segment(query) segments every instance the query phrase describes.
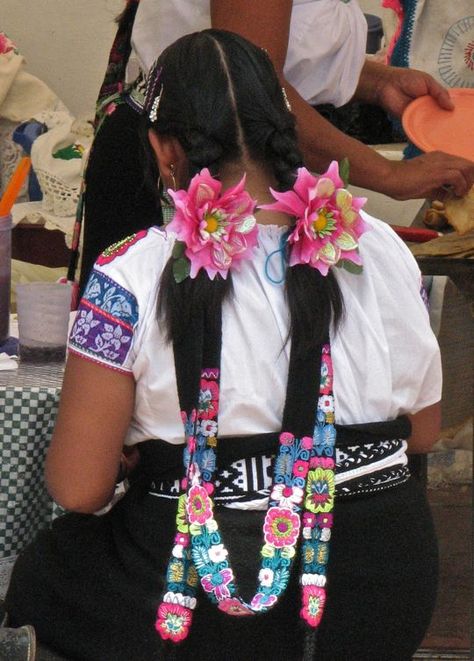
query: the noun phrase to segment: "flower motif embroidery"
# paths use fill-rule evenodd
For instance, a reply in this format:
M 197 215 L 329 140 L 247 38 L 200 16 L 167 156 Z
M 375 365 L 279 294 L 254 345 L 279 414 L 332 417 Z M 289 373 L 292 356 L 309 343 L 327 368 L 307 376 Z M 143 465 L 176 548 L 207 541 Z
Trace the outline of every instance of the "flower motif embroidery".
M 169 639 L 174 642 L 178 642 L 184 639 L 188 634 L 192 618 L 192 614 L 190 610 L 178 604 L 164 602 L 159 605 L 158 612 L 158 616 L 155 627 L 163 639 Z
M 313 441 L 312 437 L 306 436 L 301 439 L 301 448 L 304 450 L 311 450 L 313 446 Z
M 94 319 L 94 315 L 91 309 L 82 308 L 78 310 L 71 334 L 71 339 L 75 339 L 79 343 L 85 343 L 86 341 L 85 337 L 80 337 L 81 335 L 86 337 L 93 328 L 100 324 L 99 319 Z
M 333 514 L 329 513 L 324 513 L 316 516 L 316 523 L 322 528 L 331 528 L 333 524 Z
M 305 512 L 303 515 L 303 526 L 313 528 L 316 524 L 316 515 L 310 512 Z
M 308 462 L 299 460 L 298 460 L 294 462 L 293 467 L 293 475 L 297 477 L 305 478 L 308 472 L 309 467 Z
M 184 533 L 178 532 L 175 537 L 175 544 L 181 545 L 183 547 L 187 547 L 189 544 L 189 535 Z
M 327 470 L 320 468 L 316 468 L 308 473 L 306 489 L 305 508 L 313 513 L 324 512 L 328 512 L 332 509 L 333 505 L 335 486 L 334 474 L 331 470 Z
M 281 444 L 286 446 L 293 445 L 294 441 L 294 435 L 288 432 L 282 432 L 280 435 L 279 439 Z
M 222 611 L 231 615 L 244 616 L 267 610 L 274 605 L 285 590 L 289 581 L 291 561 L 295 556 L 300 527 L 303 523 L 303 540 L 301 547 L 303 571 L 300 580 L 302 586 L 303 606 L 300 615 L 312 626 L 317 626 L 321 618 L 325 601 L 326 567 L 328 560 L 335 484 L 332 436 L 325 428 L 329 428 L 328 415 L 333 413 L 331 390 L 320 394 L 313 437 L 307 436 L 297 439 L 292 434 L 284 432 L 280 435 L 280 447 L 274 471 L 274 481 L 270 496 L 270 506 L 265 517 L 261 568 L 258 575 L 258 589 L 248 605 L 238 595 L 232 570 L 228 563 L 228 553 L 222 541 L 213 512 L 212 494 L 215 487 L 205 473 L 214 471 L 218 400 L 219 396 L 218 370 L 210 369 L 201 371 L 201 385 L 198 411 L 182 415 L 188 438 L 188 447 L 185 453 L 186 476 L 181 487 L 189 491 L 179 497 L 177 519 L 177 531 L 167 572 L 168 592 L 163 596 L 163 604 L 171 609 L 161 609 L 156 625 L 162 636 L 177 641 L 187 635 L 192 610 L 196 605 L 195 588 L 200 578 L 202 588 Z M 328 355 L 328 374 L 331 366 L 328 345 L 323 353 Z M 321 441 L 327 441 L 327 450 L 321 451 Z M 307 511 L 299 515 L 302 500 Z M 322 367 L 322 381 L 325 375 Z
M 281 507 L 292 508 L 294 504 L 298 505 L 302 502 L 304 493 L 302 488 L 296 487 L 291 487 L 283 484 L 279 484 L 274 486 L 270 496 L 271 499 L 277 501 Z
M 236 616 L 244 616 L 253 615 L 252 610 L 247 607 L 236 598 L 227 598 L 222 600 L 218 604 L 218 608 L 224 612 L 229 615 Z
M 334 409 L 334 399 L 332 395 L 324 395 L 326 396 L 320 398 L 319 402 L 319 406 L 322 411 L 326 412 L 333 411 Z
M 343 188 L 344 183 L 339 175 L 339 168 L 337 162 L 333 160 L 326 173 L 320 176 L 314 176 L 305 168 L 299 168 L 295 184 L 293 190 L 282 192 L 271 190 L 275 203 L 260 206 L 261 209 L 280 211 L 290 214 L 296 218 L 295 228 L 288 238 L 288 243 L 292 246 L 289 262 L 290 266 L 298 264 L 307 264 L 319 270 L 323 276 L 327 275 L 329 268 L 339 262 L 351 262 L 359 268 L 362 262 L 358 253 L 359 237 L 369 229 L 359 213 L 367 198 L 352 197 L 351 193 Z
M 209 496 L 205 488 L 195 484 L 189 491 L 188 499 L 186 505 L 186 509 L 189 521 L 192 525 L 196 523 L 202 525 L 212 516 L 211 503 Z
M 209 381 L 202 379 L 201 381 L 198 408 L 200 417 L 206 420 L 215 418 L 217 414 L 218 401 L 219 395 L 219 387 L 216 381 Z
M 258 578 L 261 586 L 266 587 L 271 587 L 273 583 L 274 573 L 272 569 L 264 567 L 260 570 Z
M 111 354 L 111 357 L 115 358 L 118 354 L 113 351 L 118 352 L 120 349 L 122 344 L 126 344 L 130 342 L 130 336 L 126 336 L 123 334 L 123 330 L 120 325 L 114 326 L 110 324 L 104 324 L 104 331 L 99 335 L 97 335 L 95 341 L 97 349 L 104 353 L 104 355 Z
M 213 592 L 216 598 L 220 600 L 230 596 L 228 585 L 233 579 L 233 574 L 231 568 L 225 568 L 211 574 L 207 574 L 201 578 L 201 584 L 204 590 L 209 593 Z
M 208 554 L 211 561 L 216 564 L 222 562 L 227 558 L 228 552 L 225 548 L 223 544 L 215 544 L 210 547 L 208 551 Z
M 264 534 L 265 542 L 279 548 L 295 545 L 298 537 L 300 526 L 300 520 L 299 516 L 293 513 L 290 509 L 277 507 L 270 507 L 265 518 L 264 529 Z
M 172 556 L 176 558 L 181 559 L 184 557 L 184 549 L 183 545 L 175 544 L 172 549 Z
M 332 368 L 331 362 L 327 355 L 327 354 L 322 353 L 321 372 L 321 377 L 320 390 L 321 394 L 328 395 L 332 390 L 332 383 L 333 379 Z
M 257 611 L 266 610 L 272 606 L 277 601 L 277 597 L 274 595 L 257 592 L 251 601 L 251 605 L 253 610 Z
M 201 421 L 199 426 L 199 430 L 202 435 L 206 437 L 215 436 L 217 432 L 217 423 L 213 420 L 205 419 Z
M 308 624 L 313 627 L 317 627 L 321 619 L 324 607 L 326 596 L 325 590 L 323 588 L 316 585 L 307 585 L 303 587 L 303 607 L 300 612 L 302 618 L 305 619 Z
M 334 469 L 335 463 L 333 459 L 329 457 L 312 457 L 310 461 L 310 468 L 321 467 L 325 469 Z
M 208 169 L 204 168 L 201 172 L 193 177 L 188 190 L 168 191 L 175 204 L 175 213 L 172 221 L 167 225 L 167 230 L 175 232 L 179 241 L 185 244 L 184 256 L 189 263 L 189 274 L 191 278 L 195 278 L 200 270 L 204 269 L 212 280 L 218 273 L 225 279 L 230 268 L 239 265 L 242 260 L 248 257 L 257 243 L 257 226 L 254 214 L 256 203 L 244 189 L 245 177 L 235 186 L 228 189 L 221 195 L 222 183 L 212 177 Z M 178 275 L 175 270 L 175 277 L 179 281 L 185 278 L 188 273 L 186 269 Z

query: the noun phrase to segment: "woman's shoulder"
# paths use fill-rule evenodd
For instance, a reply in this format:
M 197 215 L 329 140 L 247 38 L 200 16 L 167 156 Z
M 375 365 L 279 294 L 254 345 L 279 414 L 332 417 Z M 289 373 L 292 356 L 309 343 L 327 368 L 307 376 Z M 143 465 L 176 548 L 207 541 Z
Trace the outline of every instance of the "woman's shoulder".
M 96 261 L 95 270 L 112 275 L 120 275 L 124 277 L 133 275 L 139 277 L 144 272 L 150 275 L 159 272 L 166 262 L 171 252 L 174 241 L 174 235 L 170 235 L 163 227 L 154 226 L 148 229 L 141 230 L 115 243 L 102 252 Z
M 377 267 L 383 271 L 399 273 L 401 275 L 406 272 L 410 273 L 411 275 L 418 274 L 419 270 L 415 259 L 408 247 L 389 224 L 370 215 L 365 212 L 361 212 L 362 217 L 370 229 L 363 236 L 360 241 L 360 252 L 364 262 L 369 262 L 373 267 Z
M 413 304 L 417 307 L 421 301 L 420 290 L 422 282 L 421 272 L 415 259 L 407 246 L 387 223 L 362 212 L 363 218 L 369 229 L 362 236 L 359 241 L 359 252 L 363 267 L 362 275 L 356 277 L 343 269 L 335 269 L 336 273 L 346 299 L 347 297 L 365 301 L 365 305 L 376 308 L 387 305 L 396 305 L 400 302 L 407 306 Z
M 174 235 L 170 235 L 164 228 L 154 226 L 148 229 L 139 231 L 112 245 L 102 252 L 96 261 L 88 282 L 84 296 L 96 295 L 96 291 L 107 292 L 120 292 L 124 296 L 133 300 L 144 299 L 154 290 L 161 274 L 170 256 L 174 242 Z

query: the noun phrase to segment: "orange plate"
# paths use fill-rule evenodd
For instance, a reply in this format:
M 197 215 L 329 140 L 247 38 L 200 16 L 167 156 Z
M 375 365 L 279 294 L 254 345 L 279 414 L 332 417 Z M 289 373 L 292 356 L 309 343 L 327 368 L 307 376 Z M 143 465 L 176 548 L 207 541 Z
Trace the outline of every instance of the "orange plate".
M 474 88 L 457 88 L 448 91 L 455 105 L 454 111 L 450 111 L 440 108 L 430 95 L 419 97 L 409 104 L 403 113 L 402 120 L 403 127 L 410 140 L 423 151 L 428 152 L 437 150 L 474 160 Z

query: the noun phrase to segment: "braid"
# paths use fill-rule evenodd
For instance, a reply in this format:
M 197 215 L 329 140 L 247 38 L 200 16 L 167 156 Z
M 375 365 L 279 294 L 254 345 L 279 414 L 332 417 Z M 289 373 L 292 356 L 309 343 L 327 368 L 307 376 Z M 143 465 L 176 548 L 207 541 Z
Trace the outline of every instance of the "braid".
M 209 169 L 212 174 L 217 174 L 220 162 L 222 161 L 224 153 L 224 147 L 217 139 L 208 133 L 201 132 L 196 129 L 192 129 L 183 136 L 183 144 L 189 163 L 189 177 L 191 178 L 205 167 Z
M 287 190 L 292 187 L 294 182 L 296 169 L 302 165 L 302 161 L 300 152 L 296 142 L 295 132 L 293 127 L 289 127 L 284 129 L 275 129 L 270 135 L 267 144 L 267 152 L 271 163 L 273 167 L 274 175 L 278 182 L 280 190 Z
M 303 657 L 302 661 L 315 661 L 316 657 L 317 630 L 306 630 L 304 636 Z

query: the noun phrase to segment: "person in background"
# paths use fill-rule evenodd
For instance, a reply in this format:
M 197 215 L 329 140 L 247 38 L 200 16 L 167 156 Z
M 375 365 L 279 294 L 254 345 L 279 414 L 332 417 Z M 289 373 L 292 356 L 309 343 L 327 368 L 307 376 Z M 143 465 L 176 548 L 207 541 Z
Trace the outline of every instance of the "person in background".
M 412 161 L 396 162 L 387 159 L 369 147 L 340 131 L 317 112 L 314 106 L 325 104 L 341 106 L 351 99 L 379 106 L 398 118 L 410 101 L 428 93 L 445 109 L 453 108 L 447 91 L 429 75 L 423 72 L 381 65 L 366 59 L 367 22 L 356 0 L 218 0 L 139 0 L 128 0 L 119 31 L 119 46 L 114 49 L 108 71 L 109 79 L 122 70 L 131 48 L 132 54 L 130 70 L 134 61 L 144 73 L 163 49 L 179 36 L 211 26 L 236 32 L 266 50 L 272 60 L 296 117 L 299 143 L 308 167 L 315 172 L 323 171 L 332 160 L 350 159 L 352 184 L 383 193 L 399 200 L 427 197 L 442 199 L 446 185 L 460 196 L 465 194 L 474 182 L 474 162 L 442 153 L 425 154 Z M 156 224 L 162 213 L 155 194 L 156 172 L 154 168 L 146 179 L 143 174 L 143 163 L 147 156 L 137 135 L 141 102 L 139 89 L 128 95 L 112 95 L 121 86 L 106 80 L 101 96 L 103 122 L 90 158 L 86 179 L 84 233 L 80 283 L 82 292 L 96 257 L 107 246 L 132 232 Z
M 439 351 L 420 292 L 420 272 L 410 252 L 389 226 L 362 212 L 365 199 L 350 196 L 335 161 L 318 177 L 307 170 L 297 142 L 296 123 L 268 53 L 233 32 L 211 29 L 179 38 L 161 54 L 148 75 L 143 120 L 165 191 L 175 210 L 169 225 L 140 231 L 105 251 L 95 264 L 73 326 L 59 412 L 46 464 L 46 480 L 52 497 L 69 511 L 18 556 L 5 602 L 11 627 L 34 626 L 39 640 L 67 657 L 90 661 L 153 661 L 157 659 L 310 660 L 409 661 L 421 642 L 433 611 L 437 580 L 437 546 L 426 496 L 407 469 L 407 452 L 427 452 L 438 437 L 441 378 Z M 128 491 L 104 515 L 93 514 L 110 502 L 119 472 L 122 479 L 133 465 Z

